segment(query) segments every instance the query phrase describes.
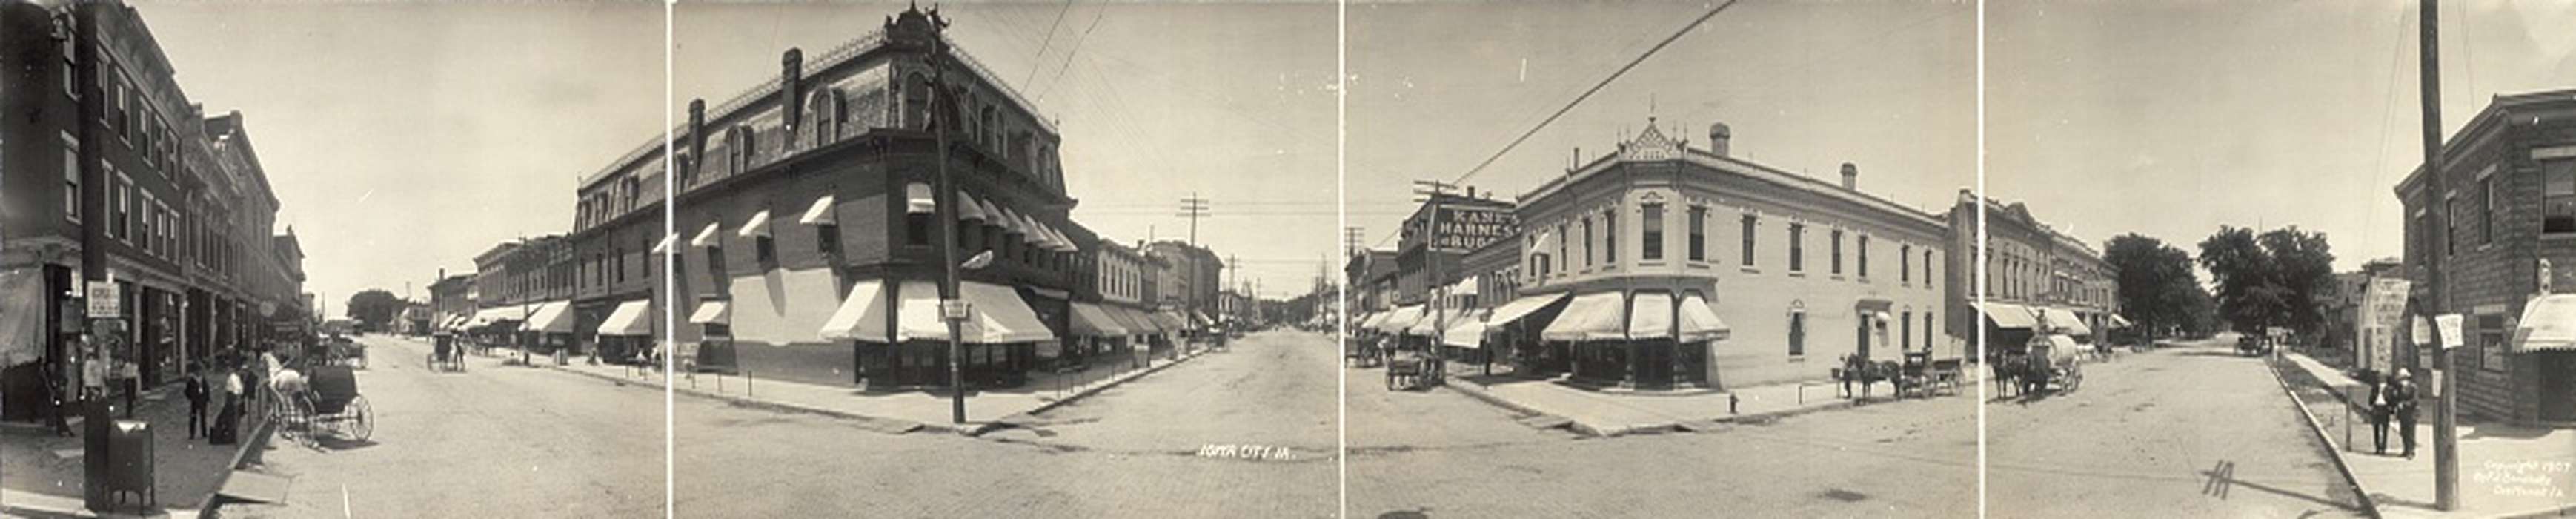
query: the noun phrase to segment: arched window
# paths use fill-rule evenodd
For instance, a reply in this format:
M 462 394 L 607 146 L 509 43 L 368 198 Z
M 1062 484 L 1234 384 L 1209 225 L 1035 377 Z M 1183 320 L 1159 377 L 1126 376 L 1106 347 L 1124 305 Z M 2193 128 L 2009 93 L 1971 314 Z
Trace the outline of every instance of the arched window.
M 809 96 L 807 114 L 810 123 L 806 125 L 812 138 L 811 146 L 818 147 L 831 141 L 835 129 L 833 113 L 837 110 L 831 103 L 830 90 L 815 92 Z
M 907 129 L 918 130 L 925 130 L 929 128 L 930 102 L 932 87 L 926 78 L 918 73 L 908 74 L 904 82 L 901 105 L 902 115 L 902 126 Z

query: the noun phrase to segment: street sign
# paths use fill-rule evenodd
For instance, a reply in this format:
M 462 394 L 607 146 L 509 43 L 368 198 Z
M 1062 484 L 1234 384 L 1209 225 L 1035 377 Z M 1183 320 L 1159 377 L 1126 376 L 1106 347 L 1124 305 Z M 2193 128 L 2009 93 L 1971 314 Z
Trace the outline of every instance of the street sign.
M 957 321 L 967 320 L 971 313 L 971 305 L 967 301 L 960 299 L 946 299 L 941 301 L 942 318 L 946 320 Z
M 117 284 L 110 282 L 89 282 L 86 288 L 85 295 L 87 307 L 86 316 L 94 318 L 111 318 L 121 316 L 121 299 Z

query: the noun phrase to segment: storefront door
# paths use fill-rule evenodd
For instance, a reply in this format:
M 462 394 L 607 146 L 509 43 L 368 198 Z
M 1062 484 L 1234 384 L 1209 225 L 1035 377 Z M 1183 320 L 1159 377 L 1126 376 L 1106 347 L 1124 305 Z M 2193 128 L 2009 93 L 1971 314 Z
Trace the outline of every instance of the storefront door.
M 1638 370 L 1636 384 L 1642 387 L 1669 387 L 1673 381 L 1674 366 L 1673 343 L 1664 340 L 1636 341 L 1636 348 L 1640 358 L 1637 361 Z

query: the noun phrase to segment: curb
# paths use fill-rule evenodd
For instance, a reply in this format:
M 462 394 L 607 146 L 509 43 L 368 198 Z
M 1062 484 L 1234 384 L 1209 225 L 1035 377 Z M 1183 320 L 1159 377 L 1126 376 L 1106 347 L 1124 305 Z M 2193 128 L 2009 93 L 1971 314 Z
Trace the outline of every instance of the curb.
M 1548 417 L 1567 421 L 1567 428 L 1590 437 L 1607 437 L 1602 431 L 1567 417 L 1542 411 L 1489 393 L 1483 386 L 1472 383 L 1444 383 L 1440 387 L 1448 388 L 1490 405 L 1525 414 Z
M 220 498 L 222 489 L 234 471 L 240 470 L 247 457 L 256 449 L 265 449 L 273 438 L 276 425 L 272 420 L 263 420 L 262 424 L 257 427 L 252 434 L 250 441 L 245 441 L 237 450 L 223 475 L 217 478 L 214 492 L 209 493 L 203 500 L 199 508 L 198 517 L 218 517 L 218 511 L 222 502 Z
M 2374 518 L 2384 517 L 2375 501 L 2350 468 L 2341 453 L 2304 402 L 2296 393 L 2281 372 L 2282 366 L 2277 362 L 2266 361 L 2266 365 L 2302 419 L 2306 423 L 2338 471 L 2352 487 L 2365 513 Z M 2278 362 L 2295 362 L 2284 359 Z
M 665 380 L 651 379 L 631 379 L 610 375 L 562 368 L 549 365 L 539 365 L 543 369 L 589 377 L 616 383 L 665 388 L 675 393 L 725 402 L 735 406 L 781 412 L 809 413 L 874 424 L 893 434 L 902 434 L 920 430 L 955 433 L 963 432 L 952 425 L 922 423 L 913 421 L 870 416 L 834 410 L 794 405 L 671 385 Z
M 1461 393 L 1488 404 L 1517 412 L 1566 420 L 1570 429 L 1588 436 L 1606 438 L 1646 432 L 1658 432 L 1690 429 L 1689 423 L 1743 423 L 1792 417 L 1817 412 L 1846 409 L 1863 405 L 1862 401 L 1847 399 L 1818 405 L 1781 410 L 1731 415 L 1699 420 L 1678 419 L 1667 422 L 1618 427 L 1606 430 L 1588 425 L 1568 417 L 1539 410 L 1492 394 L 1483 386 L 1470 382 L 1460 383 L 1443 383 L 1442 387 L 1452 388 Z
M 1156 366 L 1148 367 L 1100 382 L 1065 397 L 1043 403 L 1029 410 L 1007 416 L 1000 420 L 985 423 L 963 433 L 968 436 L 980 436 L 989 432 L 1008 426 L 1004 421 L 1012 417 L 1036 415 L 1085 398 L 1105 390 L 1160 371 L 1196 358 L 1209 351 L 1202 348 Z

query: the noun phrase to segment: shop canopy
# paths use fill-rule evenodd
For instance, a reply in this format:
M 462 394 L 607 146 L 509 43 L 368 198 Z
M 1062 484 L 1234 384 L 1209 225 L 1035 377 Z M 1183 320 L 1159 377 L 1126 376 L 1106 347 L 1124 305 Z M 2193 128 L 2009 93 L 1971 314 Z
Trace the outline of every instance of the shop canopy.
M 1678 340 L 1684 342 L 1695 342 L 1727 339 L 1731 334 L 1731 328 L 1722 321 L 1702 296 L 1688 294 L 1676 308 L 1679 327 Z
M 1180 332 L 1186 330 L 1187 326 L 1176 313 L 1166 310 L 1147 314 L 1154 322 L 1160 328 L 1166 333 Z
M 1381 333 L 1394 334 L 1401 333 L 1423 318 L 1423 307 L 1416 305 L 1399 307 L 1390 311 L 1371 328 Z
M 2081 336 L 2093 334 L 2089 326 L 2076 314 L 2068 309 L 2052 307 L 2046 307 L 2040 310 L 2050 327 L 2060 330 L 2068 334 Z
M 729 324 L 729 302 L 722 300 L 709 300 L 701 303 L 691 314 L 689 322 L 693 324 Z
M 40 269 L 29 267 L 8 270 L 0 273 L 0 367 L 12 367 L 39 360 L 44 354 L 40 341 L 34 339 L 42 334 L 47 323 L 44 316 L 48 304 Z
M 1203 313 L 1193 311 L 1192 315 L 1196 317 L 1196 322 L 1202 327 L 1216 325 L 1215 321 L 1211 319 Z
M 1079 336 L 1100 337 L 1115 337 L 1131 335 L 1130 331 L 1102 308 L 1094 304 L 1082 302 L 1072 302 L 1069 322 L 1071 334 Z
M 826 321 L 819 334 L 827 340 L 863 340 L 888 343 L 887 316 L 890 306 L 885 297 L 885 286 L 881 281 L 867 280 L 854 283 L 844 301 Z
M 1542 339 L 1554 341 L 1614 340 L 1627 338 L 1626 306 L 1620 292 L 1613 291 L 1578 295 L 1573 298 L 1559 315 L 1542 333 Z
M 1112 305 L 1101 307 L 1112 321 L 1117 323 L 1126 330 L 1127 335 L 1149 335 L 1161 333 L 1160 329 L 1151 322 L 1150 318 L 1145 317 L 1140 313 L 1134 310 Z
M 650 320 L 645 318 L 651 305 L 649 300 L 639 299 L 622 302 L 615 308 L 596 330 L 596 334 L 603 336 L 628 336 L 633 337 L 648 336 L 652 334 Z
M 1628 336 L 1633 339 L 1661 339 L 1674 337 L 1674 308 L 1670 294 L 1662 292 L 1639 292 L 1630 298 L 1630 307 L 1628 311 Z
M 2024 307 L 2007 303 L 1991 302 L 1983 302 L 1972 305 L 1984 315 L 1989 323 L 2001 329 L 2032 329 L 2038 322 L 2030 310 Z
M 827 321 L 820 334 L 827 339 L 890 343 L 911 340 L 945 340 L 948 336 L 947 324 L 940 319 L 938 286 L 926 281 L 906 281 L 899 285 L 891 307 L 885 295 L 885 285 L 874 280 L 854 284 L 849 296 Z M 960 299 L 967 301 L 971 309 L 971 317 L 960 324 L 959 339 L 964 343 L 988 344 L 1044 341 L 1056 338 L 1011 288 L 979 282 L 961 282 Z M 887 329 L 886 315 L 890 309 L 897 314 L 894 329 Z
M 1374 329 L 1376 323 L 1383 319 L 1386 313 L 1382 312 L 1368 312 L 1356 316 L 1352 321 L 1357 328 L 1364 329 Z
M 2517 353 L 2537 351 L 2576 350 L 2576 295 L 2556 294 L 2533 299 L 2528 302 L 2513 333 L 2507 352 Z
M 570 310 L 570 303 L 566 301 L 552 301 L 538 304 L 535 311 L 528 319 L 528 325 L 522 330 L 550 333 L 570 333 L 574 331 L 573 314 Z
M 1412 325 L 1405 328 L 1404 332 L 1406 335 L 1427 337 L 1432 336 L 1444 326 L 1454 326 L 1466 312 L 1461 310 L 1426 310 L 1422 316 Z
M 1498 329 L 1568 297 L 1569 293 L 1557 293 L 1525 297 L 1509 302 L 1494 310 L 1487 321 L 1488 330 Z
M 1446 345 L 1463 348 L 1481 348 L 1483 335 L 1487 327 L 1484 319 L 1490 311 L 1476 310 L 1452 319 L 1452 325 L 1442 337 L 1442 342 Z

